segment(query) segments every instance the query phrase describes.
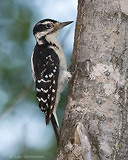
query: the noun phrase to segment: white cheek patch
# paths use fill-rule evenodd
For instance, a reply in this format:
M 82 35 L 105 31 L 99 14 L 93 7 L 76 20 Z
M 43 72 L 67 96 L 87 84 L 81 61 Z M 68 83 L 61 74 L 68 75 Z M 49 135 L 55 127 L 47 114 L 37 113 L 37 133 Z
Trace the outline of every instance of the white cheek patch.
M 36 39 L 38 40 L 45 35 L 45 32 L 39 32 L 35 34 Z
M 43 44 L 42 40 L 40 39 L 45 36 L 50 32 L 52 31 L 52 29 L 48 29 L 46 30 L 41 32 L 37 32 L 35 35 L 36 41 L 37 39 L 38 44 Z
M 41 37 L 42 37 L 46 34 L 43 32 L 39 32 L 35 34 L 35 37 L 38 43 L 39 44 L 43 44 L 42 39 L 41 41 Z

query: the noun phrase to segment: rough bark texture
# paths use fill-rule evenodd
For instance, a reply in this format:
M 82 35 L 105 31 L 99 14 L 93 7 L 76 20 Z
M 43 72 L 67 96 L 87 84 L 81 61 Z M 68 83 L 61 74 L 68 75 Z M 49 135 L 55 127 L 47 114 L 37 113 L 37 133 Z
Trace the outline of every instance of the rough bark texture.
M 128 160 L 128 120 L 127 116 L 128 110 L 128 0 L 78 0 L 78 14 L 75 35 L 74 52 L 73 50 L 71 71 L 77 70 L 70 83 L 69 88 L 68 101 L 61 131 L 61 138 L 57 156 L 57 160 Z

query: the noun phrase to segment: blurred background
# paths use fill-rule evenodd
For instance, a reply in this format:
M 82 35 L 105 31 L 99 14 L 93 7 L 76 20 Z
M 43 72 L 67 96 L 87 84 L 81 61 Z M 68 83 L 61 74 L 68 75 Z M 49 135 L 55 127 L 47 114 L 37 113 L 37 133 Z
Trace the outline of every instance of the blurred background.
M 66 27 L 61 31 L 58 39 L 63 47 L 69 66 L 70 64 L 70 59 L 73 47 L 75 25 L 76 21 L 77 11 L 77 0 L 32 0 L 34 1 L 26 0 L 0 0 L 0 160 L 17 159 L 34 159 L 54 160 L 56 156 L 56 141 L 54 133 L 51 124 L 46 127 L 45 123 L 44 114 L 40 110 L 36 98 L 32 76 L 31 70 L 31 66 L 30 61 L 32 52 L 35 45 L 35 39 L 32 34 L 33 26 L 40 20 L 45 18 L 49 18 L 54 19 L 60 21 L 66 21 L 73 20 L 74 23 Z M 62 124 L 63 114 L 64 116 L 66 93 L 67 95 L 67 86 L 62 95 L 57 114 L 59 119 L 59 123 Z

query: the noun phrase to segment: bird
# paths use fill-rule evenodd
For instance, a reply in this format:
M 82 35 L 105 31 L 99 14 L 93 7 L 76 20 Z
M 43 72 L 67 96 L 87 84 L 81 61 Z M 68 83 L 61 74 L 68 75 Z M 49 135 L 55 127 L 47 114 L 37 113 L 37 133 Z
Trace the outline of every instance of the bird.
M 59 33 L 62 28 L 72 23 L 74 21 L 60 22 L 55 20 L 49 19 L 43 19 L 36 23 L 33 29 L 33 35 L 35 36 L 36 42 L 33 53 L 32 52 L 31 61 L 32 73 L 35 85 L 37 98 L 41 111 L 44 112 L 45 116 L 46 125 L 48 125 L 50 121 L 51 120 L 56 137 L 57 141 L 57 145 L 59 144 L 60 134 L 60 129 L 57 117 L 56 112 L 60 98 L 60 96 L 65 87 L 65 84 L 70 80 L 72 76 L 70 72 L 68 71 L 67 66 L 66 58 L 63 50 L 57 38 Z

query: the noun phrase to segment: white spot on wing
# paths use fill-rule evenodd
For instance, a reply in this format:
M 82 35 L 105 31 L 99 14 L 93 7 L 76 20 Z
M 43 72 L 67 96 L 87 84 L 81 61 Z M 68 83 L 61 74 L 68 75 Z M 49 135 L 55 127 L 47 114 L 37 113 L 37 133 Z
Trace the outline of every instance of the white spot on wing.
M 41 90 L 37 88 L 36 87 L 37 92 L 41 92 Z
M 44 90 L 42 87 L 41 90 L 42 91 L 45 93 L 49 92 L 48 91 L 48 89 Z
M 45 99 L 37 97 L 38 101 L 40 102 L 41 101 L 45 103 L 47 102 L 47 99 L 43 100 Z
M 50 98 L 50 94 L 48 94 L 48 100 Z
M 45 104 L 47 101 L 47 99 L 43 100 L 45 99 L 41 98 L 41 102 L 42 100 Z
M 56 90 L 52 89 L 52 92 L 55 93 L 55 91 Z
M 41 92 L 41 91 L 45 93 L 49 92 L 48 91 L 48 89 L 46 89 L 46 90 L 42 88 L 40 89 L 36 88 L 37 92 Z
M 50 79 L 53 75 L 53 73 L 52 73 L 50 74 L 49 75 Z
M 56 71 L 54 68 L 53 70 L 54 74 Z
M 52 97 L 51 99 L 53 102 L 54 98 L 54 97 Z
M 43 111 L 47 110 L 45 108 L 41 107 L 41 110 Z
M 50 79 L 52 76 L 52 74 L 49 74 Z
M 37 83 L 45 82 L 43 83 L 47 83 L 51 81 L 52 80 L 47 80 L 41 79 L 37 81 L 39 82 Z
M 45 75 L 45 78 L 48 78 L 48 75 Z

